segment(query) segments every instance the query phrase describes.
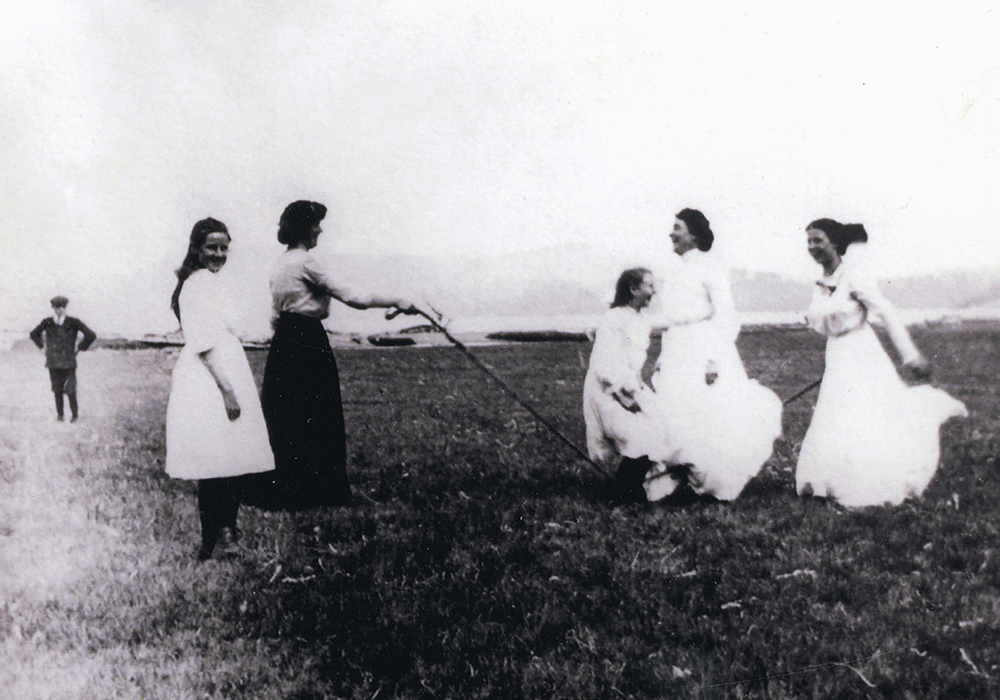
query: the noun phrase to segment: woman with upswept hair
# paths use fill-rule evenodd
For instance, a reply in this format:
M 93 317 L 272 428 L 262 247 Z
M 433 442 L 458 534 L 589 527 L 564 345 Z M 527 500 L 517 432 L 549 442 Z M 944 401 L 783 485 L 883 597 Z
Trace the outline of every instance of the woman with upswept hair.
M 242 346 L 232 329 L 234 319 L 226 292 L 217 275 L 228 259 L 230 235 L 224 223 L 208 217 L 195 224 L 190 235 L 187 253 L 177 273 L 178 280 L 170 304 L 181 325 L 185 343 L 174 366 L 166 417 L 166 473 L 175 478 L 197 480 L 198 507 L 202 530 L 198 561 L 210 558 L 219 540 L 231 547 L 239 536 L 236 523 L 245 475 L 271 471 L 274 466 L 256 385 Z
M 410 301 L 355 289 L 342 282 L 312 254 L 322 230 L 320 223 L 328 211 L 322 203 L 300 200 L 289 204 L 280 217 L 277 238 L 287 248 L 271 270 L 270 282 L 273 304 L 273 334 L 265 366 L 261 399 L 276 463 L 276 471 L 255 482 L 250 499 L 262 508 L 295 510 L 318 506 L 349 504 L 353 498 L 346 468 L 346 438 L 338 366 L 322 322 L 328 315 L 333 298 L 355 309 L 385 308 L 413 314 L 421 312 Z
M 795 481 L 799 494 L 833 498 L 848 507 L 902 503 L 907 498 L 922 495 L 936 471 L 940 455 L 939 428 L 948 418 L 968 415 L 964 405 L 941 390 L 925 385 L 909 386 L 901 378 L 870 325 L 873 320 L 881 320 L 902 361 L 904 371 L 913 379 L 929 379 L 932 371 L 889 302 L 880 293 L 873 277 L 864 267 L 864 248 L 869 236 L 862 224 L 844 224 L 828 218 L 815 220 L 806 227 L 808 252 L 824 271 L 815 286 L 806 319 L 812 329 L 827 337 L 823 378 L 813 415 L 799 454 Z
M 677 449 L 678 465 L 690 465 L 686 480 L 693 492 L 727 501 L 736 498 L 750 479 L 757 474 L 771 454 L 774 440 L 781 434 L 782 403 L 775 393 L 748 377 L 735 344 L 740 327 L 732 297 L 727 270 L 718 264 L 710 252 L 715 236 L 704 213 L 694 209 L 684 209 L 677 213 L 670 238 L 680 262 L 660 292 L 666 329 L 661 336 L 661 351 L 652 380 L 660 405 L 659 414 Z M 651 501 L 670 494 L 682 480 L 653 472 L 646 488 Z

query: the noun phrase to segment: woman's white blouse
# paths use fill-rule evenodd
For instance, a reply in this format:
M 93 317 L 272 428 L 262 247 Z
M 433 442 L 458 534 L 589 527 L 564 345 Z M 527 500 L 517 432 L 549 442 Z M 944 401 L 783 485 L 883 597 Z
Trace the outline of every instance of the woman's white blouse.
M 661 280 L 659 294 L 661 300 L 663 319 L 667 326 L 676 326 L 702 322 L 708 322 L 717 329 L 720 338 L 734 341 L 740 330 L 740 325 L 734 303 L 726 269 L 716 264 L 710 254 L 693 248 L 680 256 L 682 264 L 673 268 L 666 279 Z
M 811 303 L 806 318 L 809 327 L 827 337 L 837 337 L 858 329 L 871 320 L 881 321 L 904 363 L 918 358 L 920 354 L 891 304 L 880 292 L 874 279 L 866 270 L 862 260 L 863 250 L 856 244 L 849 247 L 840 264 L 832 275 L 825 275 L 816 282 Z
M 179 302 L 181 324 L 185 345 L 191 352 L 200 353 L 208 351 L 224 342 L 232 333 L 234 315 L 224 287 L 217 273 L 213 273 L 206 269 L 200 269 L 191 274 L 184 284 Z
M 634 393 L 641 388 L 640 372 L 646 360 L 651 328 L 649 320 L 644 314 L 626 306 L 613 308 L 602 316 L 597 326 L 589 368 L 605 392 L 616 393 L 624 389 Z

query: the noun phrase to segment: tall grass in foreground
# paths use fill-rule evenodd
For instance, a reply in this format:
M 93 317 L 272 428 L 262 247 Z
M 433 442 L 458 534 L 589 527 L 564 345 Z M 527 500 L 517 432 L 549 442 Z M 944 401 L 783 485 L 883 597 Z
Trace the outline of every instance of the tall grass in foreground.
M 81 458 L 86 479 L 77 486 L 99 505 L 92 520 L 119 533 L 109 551 L 70 591 L 15 601 L 0 611 L 0 640 L 10 648 L 40 634 L 31 653 L 80 670 L 81 689 L 58 697 L 226 698 L 721 698 L 994 697 L 1000 695 L 1000 527 L 997 455 L 999 332 L 927 330 L 916 340 L 935 361 L 939 383 L 968 404 L 973 417 L 946 425 L 941 470 L 923 499 L 896 507 L 847 511 L 823 501 L 796 498 L 792 471 L 815 394 L 789 406 L 773 458 L 736 502 L 608 509 L 603 477 L 579 461 L 455 352 L 445 347 L 340 352 L 353 481 L 382 505 L 282 514 L 243 509 L 244 549 L 239 556 L 193 565 L 198 530 L 192 487 L 162 475 L 164 406 L 171 358 L 160 352 L 106 353 L 99 358 L 117 406 L 100 427 L 103 450 Z M 474 350 L 574 440 L 582 445 L 581 393 L 589 346 L 583 342 L 482 347 Z M 786 397 L 822 373 L 821 340 L 805 332 L 773 331 L 743 334 L 739 344 L 750 374 Z

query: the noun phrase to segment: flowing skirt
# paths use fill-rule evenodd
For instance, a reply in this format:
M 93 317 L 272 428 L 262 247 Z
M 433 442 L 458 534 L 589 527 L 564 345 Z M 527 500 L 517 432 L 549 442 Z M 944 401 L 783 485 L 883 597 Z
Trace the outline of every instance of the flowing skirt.
M 871 327 L 866 324 L 841 336 L 828 338 L 826 349 L 826 366 L 815 410 L 801 448 L 796 471 L 796 485 L 799 493 L 811 491 L 816 496 L 836 498 L 843 506 L 853 507 L 900 503 L 907 498 L 921 496 L 937 469 L 940 453 L 940 425 L 951 417 L 967 416 L 966 406 L 943 391 L 926 385 L 910 387 L 903 382 Z
M 259 478 L 249 487 L 245 501 L 263 508 L 295 510 L 319 506 L 342 505 L 350 501 L 351 489 L 346 470 L 346 437 L 337 364 L 320 319 L 285 312 L 277 319 L 265 366 L 261 399 L 275 461 L 275 471 Z
M 694 492 L 726 500 L 735 499 L 751 478 L 757 474 L 772 452 L 774 440 L 781 435 L 782 403 L 775 393 L 748 377 L 734 343 L 718 337 L 710 324 L 697 323 L 673 327 L 664 333 L 658 369 L 652 379 L 659 405 L 658 414 L 675 450 L 674 464 L 691 464 L 689 482 Z M 674 491 L 672 481 L 655 472 L 647 483 L 647 494 L 650 500 L 656 500 Z M 706 383 L 705 370 L 709 358 L 715 362 L 719 377 L 710 385 Z
M 596 376 L 588 372 L 584 384 L 584 415 L 589 457 L 596 462 L 609 464 L 621 457 L 634 458 L 648 457 L 653 462 L 670 461 L 675 454 L 661 421 L 652 413 L 658 406 L 651 391 L 641 390 L 635 398 L 641 410 L 634 412 L 627 411 L 602 387 Z
M 265 423 L 255 382 L 242 346 L 236 336 L 229 336 L 214 349 L 229 378 L 241 408 L 241 416 L 235 421 L 229 421 L 220 390 L 205 364 L 196 353 L 186 348 L 181 351 L 172 373 L 171 388 L 166 415 L 166 471 L 172 478 L 189 479 L 207 479 L 236 476 L 271 471 L 274 466 Z

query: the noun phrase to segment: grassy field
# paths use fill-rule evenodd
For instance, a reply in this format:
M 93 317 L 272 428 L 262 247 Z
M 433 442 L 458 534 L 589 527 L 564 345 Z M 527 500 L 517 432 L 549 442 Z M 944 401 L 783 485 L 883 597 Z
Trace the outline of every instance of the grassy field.
M 816 392 L 786 407 L 785 434 L 761 474 L 733 504 L 607 507 L 605 479 L 558 441 L 452 348 L 340 351 L 352 481 L 382 504 L 283 515 L 242 509 L 243 548 L 237 555 L 194 565 L 198 528 L 193 486 L 164 476 L 164 411 L 175 350 L 98 351 L 80 355 L 81 423 L 55 424 L 42 359 L 35 353 L 2 354 L 0 469 L 0 697 L 21 699 L 212 698 L 315 700 L 322 698 L 1000 698 L 1000 481 L 996 462 L 1000 401 L 1000 331 L 978 328 L 918 329 L 917 343 L 935 361 L 936 383 L 967 403 L 972 417 L 945 425 L 941 469 L 923 499 L 896 507 L 852 511 L 794 495 L 793 468 Z M 577 444 L 584 444 L 580 396 L 589 346 L 581 341 L 489 346 L 473 350 Z M 739 345 L 750 374 L 786 398 L 822 372 L 822 341 L 811 333 L 772 329 L 743 333 Z M 258 372 L 264 353 L 250 352 Z

